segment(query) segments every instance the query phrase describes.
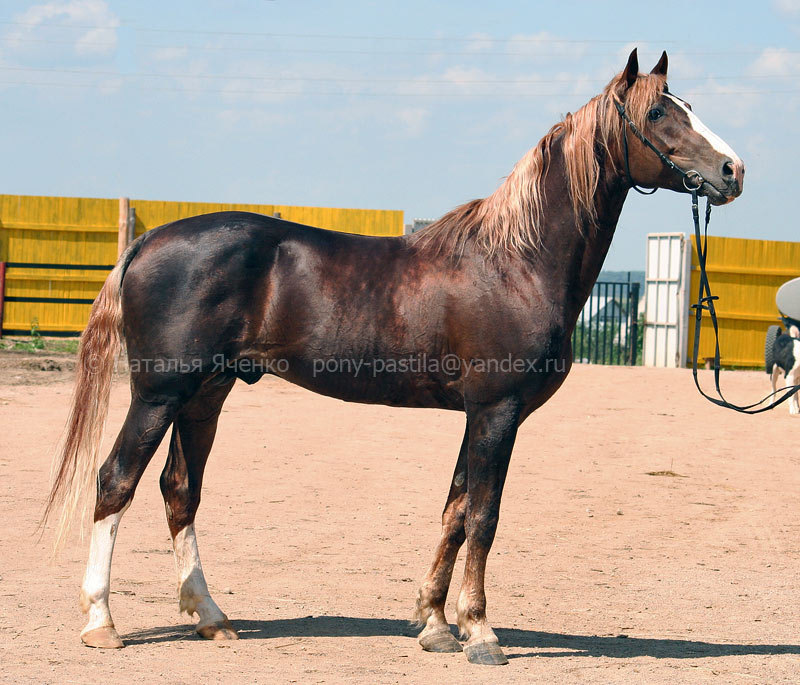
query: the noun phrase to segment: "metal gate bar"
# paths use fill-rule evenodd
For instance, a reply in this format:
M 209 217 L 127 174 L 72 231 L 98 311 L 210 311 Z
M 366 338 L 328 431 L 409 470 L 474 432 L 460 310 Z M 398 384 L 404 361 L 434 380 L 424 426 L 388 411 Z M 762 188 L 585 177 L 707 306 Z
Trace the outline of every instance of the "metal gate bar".
M 638 336 L 638 312 L 639 282 L 623 282 L 600 281 L 595 283 L 590 296 L 579 316 L 578 321 L 572 335 L 573 354 L 575 362 L 614 365 L 635 365 L 638 360 L 637 340 Z

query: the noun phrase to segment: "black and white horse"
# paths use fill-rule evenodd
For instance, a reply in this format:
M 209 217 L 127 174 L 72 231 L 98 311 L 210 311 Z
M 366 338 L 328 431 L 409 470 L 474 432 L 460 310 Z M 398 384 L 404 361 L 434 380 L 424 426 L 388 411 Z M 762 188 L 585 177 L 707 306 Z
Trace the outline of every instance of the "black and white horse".
M 800 330 L 797 326 L 793 325 L 788 328 L 788 332 L 779 334 L 775 339 L 772 346 L 771 369 L 767 369 L 770 374 L 773 393 L 777 392 L 780 375 L 784 375 L 784 387 L 789 387 L 800 384 Z M 800 404 L 796 393 L 788 401 L 790 415 L 800 414 Z

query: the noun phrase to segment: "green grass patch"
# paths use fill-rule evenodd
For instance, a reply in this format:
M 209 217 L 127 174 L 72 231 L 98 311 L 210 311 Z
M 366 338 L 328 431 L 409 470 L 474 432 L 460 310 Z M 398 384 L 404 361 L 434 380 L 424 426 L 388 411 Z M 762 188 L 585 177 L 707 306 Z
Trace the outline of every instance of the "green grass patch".
M 76 354 L 79 343 L 79 338 L 50 338 L 42 336 L 39 327 L 38 320 L 34 320 L 31 324 L 31 332 L 29 337 L 0 338 L 0 350 L 7 350 L 36 353 L 38 352 L 56 354 Z

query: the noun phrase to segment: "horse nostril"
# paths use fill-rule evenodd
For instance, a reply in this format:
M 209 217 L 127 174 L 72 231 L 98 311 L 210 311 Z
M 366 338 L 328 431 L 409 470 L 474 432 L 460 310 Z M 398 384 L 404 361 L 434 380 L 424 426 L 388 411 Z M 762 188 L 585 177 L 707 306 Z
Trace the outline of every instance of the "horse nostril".
M 735 177 L 735 169 L 733 163 L 730 161 L 726 161 L 722 167 L 722 174 L 723 178 L 729 179 Z

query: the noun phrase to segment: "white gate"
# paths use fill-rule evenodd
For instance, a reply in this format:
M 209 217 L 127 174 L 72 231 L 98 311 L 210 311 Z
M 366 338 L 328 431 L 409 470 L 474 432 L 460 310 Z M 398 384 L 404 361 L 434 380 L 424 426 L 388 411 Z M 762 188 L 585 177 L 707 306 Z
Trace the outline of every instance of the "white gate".
M 684 368 L 687 362 L 688 328 L 691 243 L 683 233 L 654 233 L 647 236 L 645 291 L 645 321 L 643 363 L 647 366 Z

